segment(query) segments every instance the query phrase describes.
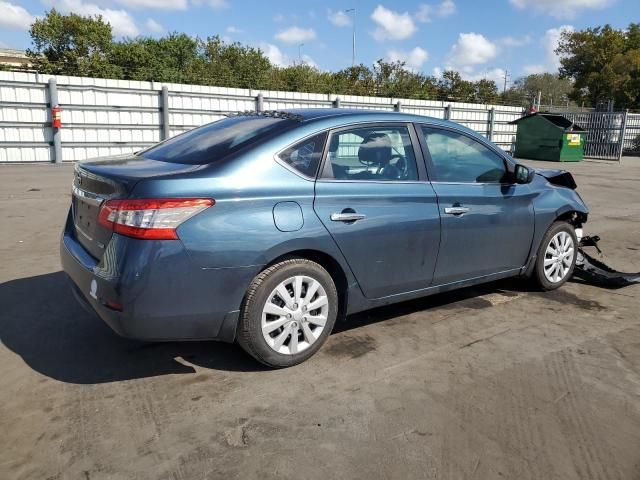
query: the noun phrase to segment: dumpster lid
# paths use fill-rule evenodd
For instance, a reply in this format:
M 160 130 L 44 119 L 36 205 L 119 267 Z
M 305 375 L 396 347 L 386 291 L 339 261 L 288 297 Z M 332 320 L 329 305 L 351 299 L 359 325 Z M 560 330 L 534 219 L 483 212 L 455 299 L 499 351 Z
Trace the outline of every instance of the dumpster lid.
M 560 114 L 543 113 L 535 112 L 537 113 L 532 113 L 510 122 L 510 124 L 517 124 L 522 121 L 531 117 L 539 116 L 559 127 L 566 131 L 570 131 L 585 132 L 586 130 L 580 126 L 572 122 L 572 121 Z

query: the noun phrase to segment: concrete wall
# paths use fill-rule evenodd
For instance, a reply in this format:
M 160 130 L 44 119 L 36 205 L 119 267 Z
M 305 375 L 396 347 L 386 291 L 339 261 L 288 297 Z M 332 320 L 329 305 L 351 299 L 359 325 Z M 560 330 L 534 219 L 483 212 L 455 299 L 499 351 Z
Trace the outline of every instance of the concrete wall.
M 255 90 L 175 84 L 45 75 L 15 72 L 0 72 L 0 162 L 51 162 L 56 160 L 51 123 L 49 78 L 56 79 L 58 102 L 62 109 L 63 127 L 60 131 L 62 161 L 72 161 L 99 156 L 136 151 L 163 139 L 166 131 L 171 136 L 223 117 L 227 112 L 255 110 L 258 104 L 257 95 L 262 94 L 263 110 L 276 110 L 288 108 L 333 108 L 338 95 Z M 406 99 L 341 95 L 339 101 L 341 107 L 370 109 L 393 110 L 399 103 L 401 111 L 440 118 L 448 118 L 489 137 L 493 114 L 493 141 L 508 150 L 514 140 L 516 127 L 507 123 L 522 116 L 522 108 L 516 107 Z M 163 105 L 162 86 L 168 89 L 168 106 Z M 168 126 L 163 125 L 163 114 L 168 115 Z

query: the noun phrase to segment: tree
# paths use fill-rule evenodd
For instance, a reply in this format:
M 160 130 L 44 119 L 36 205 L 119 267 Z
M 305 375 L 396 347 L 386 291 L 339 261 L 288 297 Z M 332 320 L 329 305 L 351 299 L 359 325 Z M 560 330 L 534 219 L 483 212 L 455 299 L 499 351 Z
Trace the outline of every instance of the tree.
M 543 73 L 539 74 L 532 74 L 524 77 L 518 78 L 502 97 L 504 102 L 514 104 L 520 104 L 525 108 L 536 102 L 539 91 L 541 94 L 541 103 L 546 105 L 561 104 L 565 104 L 569 100 L 573 85 L 570 79 L 561 77 L 556 73 Z
M 475 92 L 474 86 L 472 82 L 462 79 L 461 75 L 457 72 L 449 70 L 444 72 L 438 82 L 439 93 L 442 99 L 457 102 L 465 102 L 473 100 Z
M 272 66 L 268 59 L 260 49 L 243 45 L 237 42 L 231 43 L 224 42 L 218 35 L 203 40 L 198 40 L 198 47 L 201 64 L 205 66 L 204 71 L 205 79 L 218 79 L 218 83 L 211 84 L 223 84 L 227 86 L 239 88 L 267 88 Z
M 617 30 L 608 25 L 575 32 L 563 32 L 556 52 L 561 56 L 560 75 L 574 80 L 574 87 L 570 98 L 580 103 L 584 101 L 594 106 L 613 100 L 618 108 L 640 108 L 640 24 L 631 23 L 627 30 Z
M 498 93 L 498 89 L 496 83 L 492 80 L 482 79 L 474 83 L 475 91 L 474 101 L 487 104 L 496 103 L 499 101 L 500 97 Z
M 27 54 L 30 58 L 33 66 L 37 71 L 44 73 L 87 76 L 113 77 L 118 72 L 108 60 L 112 45 L 112 32 L 110 24 L 105 22 L 100 15 L 93 17 L 89 16 L 85 17 L 76 14 L 62 15 L 53 9 L 45 13 L 44 17 L 35 20 L 30 29 L 30 34 L 34 49 L 27 49 Z

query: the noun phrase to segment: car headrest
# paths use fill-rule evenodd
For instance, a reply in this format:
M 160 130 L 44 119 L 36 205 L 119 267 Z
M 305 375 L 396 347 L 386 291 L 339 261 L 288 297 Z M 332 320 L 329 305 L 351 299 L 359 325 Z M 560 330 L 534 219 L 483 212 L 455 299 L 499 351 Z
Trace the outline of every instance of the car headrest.
M 384 133 L 372 133 L 365 137 L 358 149 L 358 157 L 361 162 L 372 164 L 385 165 L 392 159 L 392 149 L 390 137 Z

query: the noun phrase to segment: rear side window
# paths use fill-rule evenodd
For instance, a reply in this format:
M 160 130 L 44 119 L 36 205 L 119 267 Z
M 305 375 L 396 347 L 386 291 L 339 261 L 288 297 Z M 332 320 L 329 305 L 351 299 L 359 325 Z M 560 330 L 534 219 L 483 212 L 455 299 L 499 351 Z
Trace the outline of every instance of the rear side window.
M 238 116 L 223 119 L 194 129 L 181 135 L 176 136 L 141 153 L 144 158 L 182 164 L 208 164 L 213 163 L 245 147 L 259 142 L 276 134 L 287 130 L 297 125 L 296 121 L 289 119 L 258 116 Z
M 307 177 L 315 177 L 320 162 L 327 133 L 323 132 L 302 141 L 290 147 L 278 155 L 279 158 L 291 167 Z

